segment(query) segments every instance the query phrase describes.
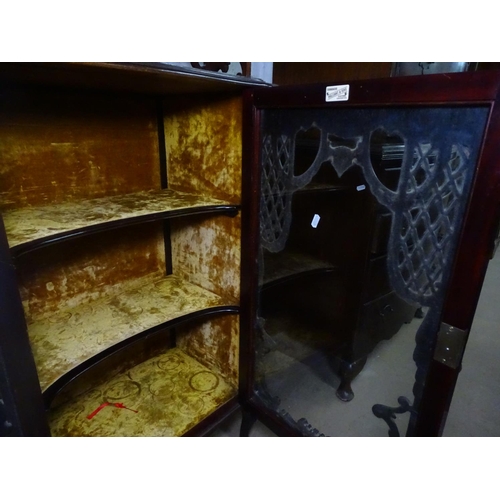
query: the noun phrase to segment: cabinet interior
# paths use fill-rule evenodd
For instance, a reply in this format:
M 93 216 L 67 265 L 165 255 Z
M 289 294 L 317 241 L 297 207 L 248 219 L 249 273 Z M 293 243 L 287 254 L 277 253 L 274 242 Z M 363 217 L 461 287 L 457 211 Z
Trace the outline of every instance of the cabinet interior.
M 17 86 L 4 89 L 1 96 L 0 206 L 15 267 L 31 345 L 53 435 L 182 435 L 237 395 L 240 297 L 241 101 L 237 94 L 171 95 L 156 96 L 52 86 Z

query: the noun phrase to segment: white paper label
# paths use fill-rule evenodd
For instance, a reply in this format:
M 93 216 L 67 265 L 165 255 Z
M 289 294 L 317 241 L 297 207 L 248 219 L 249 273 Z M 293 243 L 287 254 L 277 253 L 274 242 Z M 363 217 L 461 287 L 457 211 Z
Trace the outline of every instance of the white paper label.
M 366 186 L 364 185 L 358 185 L 356 188 L 357 191 L 361 191 L 366 189 Z
M 326 87 L 326 102 L 339 101 L 347 101 L 349 98 L 349 85 L 341 85 L 337 86 L 332 86 Z
M 320 216 L 317 214 L 315 214 L 311 222 L 311 226 L 314 228 L 316 228 L 320 220 Z

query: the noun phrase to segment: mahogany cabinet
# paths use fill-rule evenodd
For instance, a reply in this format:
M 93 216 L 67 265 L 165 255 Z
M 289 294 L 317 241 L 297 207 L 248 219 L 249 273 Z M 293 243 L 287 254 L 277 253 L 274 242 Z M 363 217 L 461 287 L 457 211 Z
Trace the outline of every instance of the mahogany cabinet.
M 241 435 L 246 435 L 257 417 L 279 435 L 363 435 L 363 426 L 397 434 L 393 418 L 408 419 L 408 435 L 440 435 L 494 239 L 499 215 L 499 117 L 496 105 L 500 74 L 487 72 L 273 88 L 259 81 L 172 68 L 157 64 L 18 64 L 0 66 L 0 182 L 2 226 L 0 233 L 0 423 L 2 435 L 107 436 L 160 436 L 203 435 L 240 407 L 244 413 Z M 382 387 L 371 361 L 382 357 L 397 384 Z M 392 360 L 405 356 L 404 375 Z
M 99 436 L 171 436 L 203 433 L 238 406 L 239 346 L 242 121 L 241 93 L 245 87 L 263 84 L 244 78 L 220 77 L 207 72 L 146 65 L 108 64 L 3 64 L 1 70 L 0 139 L 2 236 L 2 312 L 0 390 L 3 402 L 2 433 L 10 435 Z

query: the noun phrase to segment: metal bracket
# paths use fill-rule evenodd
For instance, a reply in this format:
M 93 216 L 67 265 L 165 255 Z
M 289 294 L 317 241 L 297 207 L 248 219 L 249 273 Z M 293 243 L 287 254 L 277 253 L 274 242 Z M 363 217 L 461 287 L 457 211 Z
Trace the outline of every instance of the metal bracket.
M 493 232 L 492 241 L 491 245 L 490 260 L 494 258 L 497 250 L 500 245 L 500 203 L 497 208 L 496 221 Z
M 468 330 L 462 330 L 442 322 L 437 337 L 436 346 L 434 352 L 434 360 L 454 369 L 459 368 L 463 354 L 468 334 Z

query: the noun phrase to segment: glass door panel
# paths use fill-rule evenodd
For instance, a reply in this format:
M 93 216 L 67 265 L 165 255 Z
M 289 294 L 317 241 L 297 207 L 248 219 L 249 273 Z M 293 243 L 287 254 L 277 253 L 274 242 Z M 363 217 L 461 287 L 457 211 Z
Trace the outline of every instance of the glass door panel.
M 441 311 L 489 111 L 488 107 L 452 107 L 336 109 L 263 109 L 261 119 L 261 174 L 259 283 L 255 379 L 254 388 L 261 402 L 309 435 L 366 436 L 412 434 L 412 418 L 418 408 L 440 323 Z

